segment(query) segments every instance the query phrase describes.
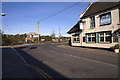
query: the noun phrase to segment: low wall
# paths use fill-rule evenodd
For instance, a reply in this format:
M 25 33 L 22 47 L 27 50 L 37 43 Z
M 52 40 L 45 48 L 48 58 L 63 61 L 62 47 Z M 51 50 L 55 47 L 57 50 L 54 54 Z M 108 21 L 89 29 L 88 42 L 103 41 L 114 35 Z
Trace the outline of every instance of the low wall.
M 72 46 L 81 46 L 81 43 L 72 43 Z
M 119 44 L 117 43 L 81 43 L 83 44 L 79 43 L 72 43 L 72 46 L 79 46 L 92 47 L 105 48 L 109 48 L 113 49 L 115 44 Z
M 92 47 L 105 48 L 112 48 L 113 49 L 115 44 L 119 44 L 117 43 L 107 43 L 109 44 L 105 43 L 107 44 L 103 43 L 83 43 L 82 46 L 91 47 Z

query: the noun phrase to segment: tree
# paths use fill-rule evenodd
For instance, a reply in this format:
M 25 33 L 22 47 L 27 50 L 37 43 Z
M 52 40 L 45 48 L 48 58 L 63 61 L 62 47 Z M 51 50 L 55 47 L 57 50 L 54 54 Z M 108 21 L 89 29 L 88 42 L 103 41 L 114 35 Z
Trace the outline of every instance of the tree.
M 0 34 L 2 34 L 2 30 L 0 30 Z
M 41 36 L 41 39 L 45 39 L 45 41 L 51 41 L 52 39 L 52 37 L 50 36 Z
M 55 31 L 53 31 L 51 35 L 52 38 L 55 38 Z
M 5 46 L 10 45 L 12 43 L 9 37 L 6 36 L 8 35 L 2 34 L 2 45 Z

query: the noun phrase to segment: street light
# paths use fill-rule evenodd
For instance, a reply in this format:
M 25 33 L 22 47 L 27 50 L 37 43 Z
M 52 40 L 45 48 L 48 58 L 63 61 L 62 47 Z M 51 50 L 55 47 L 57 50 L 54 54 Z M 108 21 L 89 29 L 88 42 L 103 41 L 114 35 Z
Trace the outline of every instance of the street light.
M 2 17 L 2 23 L 3 33 L 4 31 L 4 18 Z M 1 15 L 2 16 L 6 16 L 4 15 L 6 14 L 2 12 Z
M 1 13 L 1 16 L 5 16 L 5 13 Z

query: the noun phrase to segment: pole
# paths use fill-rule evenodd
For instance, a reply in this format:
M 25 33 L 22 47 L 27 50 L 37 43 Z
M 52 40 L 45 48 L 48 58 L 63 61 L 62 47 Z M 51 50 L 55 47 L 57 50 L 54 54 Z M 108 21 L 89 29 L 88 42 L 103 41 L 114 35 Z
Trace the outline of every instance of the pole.
M 39 41 L 39 20 L 38 22 L 38 43 Z
M 2 33 L 4 33 L 4 17 L 2 15 L 2 21 L 3 19 L 2 24 Z
M 5 13 L 1 13 L 2 19 L 2 29 L 4 33 L 4 19 Z
M 60 27 L 59 28 L 59 42 L 61 37 Z

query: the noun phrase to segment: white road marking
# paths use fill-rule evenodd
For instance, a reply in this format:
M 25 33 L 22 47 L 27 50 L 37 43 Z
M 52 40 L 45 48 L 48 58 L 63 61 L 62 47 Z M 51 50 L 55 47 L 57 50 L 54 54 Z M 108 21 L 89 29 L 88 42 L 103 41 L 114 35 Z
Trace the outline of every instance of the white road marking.
M 86 58 L 81 57 L 68 54 L 63 54 L 63 55 L 72 57 L 85 60 L 93 62 L 98 63 L 109 65 L 115 67 L 119 67 L 116 65 L 112 64 L 99 61 Z M 56 53 L 58 52 L 56 52 L 51 50 L 48 52 Z
M 50 50 L 48 51 L 52 53 L 57 53 L 57 52 Z
M 78 58 L 85 60 L 90 61 L 97 63 L 106 64 L 111 66 L 118 67 L 117 65 L 112 64 L 99 61 L 90 59 L 85 58 L 77 56 L 66 54 L 63 55 L 68 56 Z
M 15 50 L 12 46 L 12 50 L 16 52 L 18 55 L 23 61 L 24 62 L 26 63 L 27 61 L 20 55 L 21 54 L 17 52 L 16 49 Z

